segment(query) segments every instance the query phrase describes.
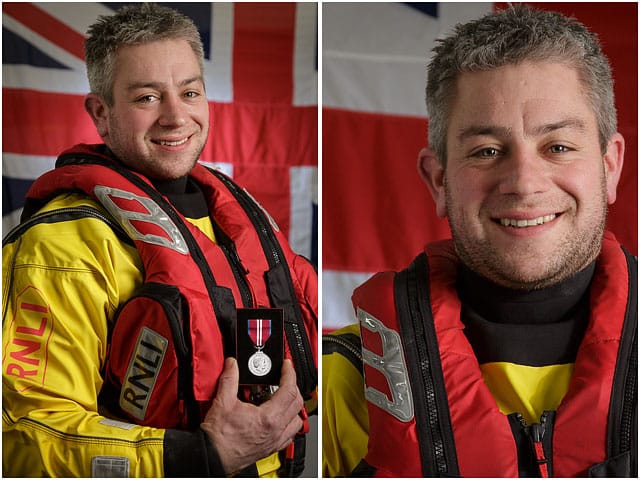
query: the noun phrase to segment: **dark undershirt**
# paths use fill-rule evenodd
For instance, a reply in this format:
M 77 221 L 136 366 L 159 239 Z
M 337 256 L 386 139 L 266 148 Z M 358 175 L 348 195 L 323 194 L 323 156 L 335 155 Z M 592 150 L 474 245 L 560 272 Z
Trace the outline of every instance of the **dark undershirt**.
M 208 215 L 208 206 L 203 192 L 198 184 L 191 177 L 185 176 L 178 179 L 164 181 L 156 180 L 152 180 L 153 184 L 159 192 L 166 196 L 173 206 L 183 215 L 188 218 L 196 219 L 204 217 Z
M 491 362 L 506 362 L 531 366 L 545 366 L 575 362 L 577 351 L 589 321 L 589 289 L 595 268 L 595 262 L 561 283 L 545 289 L 530 291 L 513 290 L 499 286 L 464 267 L 459 270 L 457 289 L 462 302 L 461 319 L 465 326 L 464 332 L 473 348 L 480 364 Z

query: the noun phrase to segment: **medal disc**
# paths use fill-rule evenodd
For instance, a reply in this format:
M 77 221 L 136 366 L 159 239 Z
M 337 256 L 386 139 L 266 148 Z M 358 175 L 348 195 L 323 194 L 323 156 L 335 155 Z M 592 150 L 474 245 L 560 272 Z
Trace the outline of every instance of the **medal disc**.
M 249 358 L 248 365 L 249 370 L 253 375 L 258 376 L 263 376 L 269 373 L 271 369 L 272 365 L 271 359 L 267 355 L 261 351 L 258 351 Z

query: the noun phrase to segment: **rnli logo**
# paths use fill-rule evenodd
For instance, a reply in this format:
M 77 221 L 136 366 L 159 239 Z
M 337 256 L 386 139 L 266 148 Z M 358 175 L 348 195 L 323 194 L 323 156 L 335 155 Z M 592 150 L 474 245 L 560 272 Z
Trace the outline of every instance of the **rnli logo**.
M 122 409 L 140 420 L 144 420 L 149 401 L 155 386 L 168 344 L 168 340 L 156 332 L 143 326 L 138 337 L 137 342 L 124 379 L 119 402 Z
M 47 369 L 49 345 L 53 332 L 53 319 L 47 302 L 39 290 L 31 285 L 19 294 L 16 300 L 16 310 L 10 325 L 4 336 L 3 362 L 4 374 L 14 377 L 12 388 L 20 392 L 45 384 L 45 377 Z

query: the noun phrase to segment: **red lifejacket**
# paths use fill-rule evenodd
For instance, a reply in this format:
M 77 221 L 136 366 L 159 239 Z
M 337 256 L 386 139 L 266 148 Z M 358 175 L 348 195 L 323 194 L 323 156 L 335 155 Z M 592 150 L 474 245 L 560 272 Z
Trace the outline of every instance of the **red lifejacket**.
M 455 286 L 458 261 L 450 241 L 431 243 L 409 269 L 399 273 L 389 272 L 377 274 L 354 292 L 353 301 L 360 321 L 365 369 L 366 393 L 370 424 L 368 452 L 364 460 L 371 474 L 381 477 L 460 476 L 467 477 L 518 477 L 518 452 L 508 417 L 500 412 L 497 404 L 483 380 L 477 359 L 464 333 L 460 316 L 461 306 Z M 591 318 L 578 352 L 568 391 L 554 415 L 552 445 L 545 454 L 553 477 L 586 476 L 590 468 L 621 452 L 611 449 L 611 438 L 620 434 L 613 424 L 621 414 L 613 405 L 612 396 L 618 406 L 625 402 L 634 410 L 636 399 L 619 399 L 625 377 L 628 391 L 634 391 L 636 370 L 627 368 L 633 356 L 637 318 L 637 297 L 635 289 L 635 260 L 625 253 L 612 235 L 606 232 L 590 292 Z M 621 462 L 629 463 L 632 453 L 627 452 Z M 631 432 L 632 414 L 626 421 Z
M 79 145 L 61 154 L 54 169 L 40 177 L 29 190 L 27 201 L 41 203 L 64 191 L 82 191 L 102 204 L 132 239 L 144 266 L 144 286 L 119 309 L 111 335 L 106 371 L 106 399 L 115 395 L 122 412 L 139 424 L 165 428 L 190 428 L 199 425 L 214 396 L 225 356 L 233 355 L 236 308 L 274 307 L 284 309 L 286 338 L 285 355 L 293 360 L 302 396 L 309 397 L 316 386 L 317 346 L 317 286 L 308 280 L 316 274 L 311 264 L 295 254 L 273 221 L 249 195 L 225 176 L 197 164 L 189 174 L 203 190 L 214 226 L 219 243 L 212 241 L 171 206 L 145 177 L 117 165 L 111 157 L 100 153 L 97 146 Z

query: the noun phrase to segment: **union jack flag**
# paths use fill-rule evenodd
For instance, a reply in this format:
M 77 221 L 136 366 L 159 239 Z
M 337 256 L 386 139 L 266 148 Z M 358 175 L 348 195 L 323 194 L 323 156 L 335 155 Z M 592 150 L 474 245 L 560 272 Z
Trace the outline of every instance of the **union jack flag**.
M 355 322 L 350 296 L 354 288 L 378 271 L 403 269 L 421 251 L 425 243 L 451 236 L 447 222 L 436 216 L 433 201 L 416 170 L 418 152 L 426 145 L 428 120 L 424 99 L 428 56 L 438 37 L 449 33 L 455 24 L 472 20 L 506 4 L 445 2 L 441 3 L 331 3 L 323 3 L 322 122 L 323 147 L 322 154 L 322 271 L 323 329 L 327 331 Z M 637 251 L 637 3 L 553 3 L 539 2 L 533 6 L 563 13 L 578 19 L 598 34 L 613 68 L 619 129 L 626 141 L 625 163 L 618 189 L 618 199 L 609 212 L 609 227 L 631 252 Z
M 213 165 L 228 173 L 267 209 L 288 237 L 294 250 L 308 257 L 317 265 L 317 6 L 313 3 L 180 3 L 167 4 L 191 17 L 199 28 L 205 48 L 204 70 L 211 117 L 210 137 L 200 161 Z M 3 2 L 3 232 L 17 224 L 26 191 L 35 178 L 53 167 L 57 154 L 76 143 L 97 143 L 101 141 L 83 106 L 83 99 L 89 88 L 86 78 L 83 47 L 86 29 L 100 16 L 113 13 L 123 3 L 9 3 Z

